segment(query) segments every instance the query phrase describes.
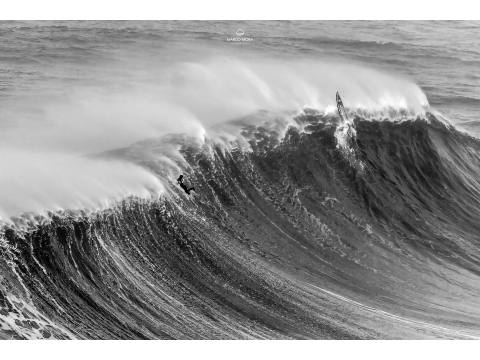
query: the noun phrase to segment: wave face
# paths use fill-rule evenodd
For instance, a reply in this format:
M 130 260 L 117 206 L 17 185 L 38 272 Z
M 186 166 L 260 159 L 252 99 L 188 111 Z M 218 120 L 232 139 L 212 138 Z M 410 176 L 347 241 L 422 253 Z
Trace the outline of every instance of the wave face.
M 294 119 L 304 130 L 290 127 L 283 138 L 264 126 L 245 126 L 242 132 L 252 151 L 212 144 L 201 146 L 184 145 L 181 151 L 187 162 L 185 174 L 198 190 L 192 198 L 173 186 L 171 194 L 152 201 L 130 198 L 110 209 L 86 215 L 52 215 L 49 221 L 21 234 L 12 228 L 4 229 L 0 246 L 2 274 L 0 309 L 2 337 L 27 338 L 324 338 L 479 338 L 478 281 L 480 273 L 479 230 L 478 226 L 480 186 L 478 179 L 480 142 L 438 121 L 433 115 L 399 123 L 370 121 L 355 116 L 356 140 L 356 160 L 365 164 L 360 168 L 353 166 L 338 148 L 334 130 L 339 126 L 336 116 L 305 112 Z M 142 145 L 142 151 L 157 144 L 150 142 Z

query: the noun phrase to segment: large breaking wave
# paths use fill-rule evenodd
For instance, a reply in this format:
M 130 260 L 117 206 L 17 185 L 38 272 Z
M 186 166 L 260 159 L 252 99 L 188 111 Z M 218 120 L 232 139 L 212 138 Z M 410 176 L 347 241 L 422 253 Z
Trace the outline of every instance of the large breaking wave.
M 293 62 L 265 59 L 250 59 L 242 60 L 226 57 L 209 57 L 201 60 L 142 64 L 148 74 L 136 69 L 139 59 L 125 60 L 126 64 L 99 64 L 94 71 L 103 73 L 99 79 L 86 79 L 66 88 L 64 81 L 48 80 L 47 84 L 38 84 L 29 91 L 13 96 L 2 103 L 2 116 L 9 121 L 2 123 L 0 154 L 4 160 L 0 180 L 0 221 L 27 212 L 44 212 L 52 209 L 89 208 L 121 199 L 117 194 L 142 196 L 146 193 L 163 191 L 162 186 L 141 169 L 125 163 L 125 159 L 105 157 L 105 152 L 130 145 L 149 138 L 154 139 L 170 134 L 190 135 L 191 140 L 201 144 L 207 138 L 230 140 L 238 136 L 240 127 L 224 126 L 219 134 L 219 125 L 262 111 L 276 114 L 288 123 L 292 113 L 307 106 L 331 113 L 335 108 L 331 94 L 339 89 L 348 99 L 349 106 L 369 112 L 389 110 L 402 113 L 422 111 L 427 102 L 425 96 L 416 84 L 403 79 L 356 65 L 301 61 Z M 180 157 L 175 148 L 163 151 L 165 161 Z M 259 122 L 255 116 L 252 121 Z
M 311 73 L 312 64 L 300 64 L 293 69 L 276 63 L 245 65 L 224 60 L 210 64 L 183 64 L 180 71 L 169 70 L 171 84 L 159 92 L 173 110 L 168 127 L 156 132 L 155 117 L 144 116 L 133 138 L 128 137 L 128 122 L 119 122 L 122 136 L 109 140 L 122 148 L 102 153 L 99 158 L 131 164 L 130 174 L 139 169 L 158 179 L 142 185 L 137 191 L 125 192 L 124 199 L 95 210 L 73 211 L 65 206 L 26 216 L 17 214 L 2 226 L 0 249 L 0 336 L 19 338 L 451 338 L 479 338 L 478 283 L 480 272 L 479 234 L 480 198 L 480 143 L 425 111 L 426 99 L 417 85 L 358 67 L 325 65 L 325 70 Z M 356 132 L 354 158 L 348 158 L 339 146 L 337 129 L 343 124 L 334 111 L 334 92 L 347 84 L 344 92 Z M 174 182 L 181 171 L 195 185 L 196 194 L 188 197 Z M 141 106 L 156 115 L 166 115 L 144 99 Z M 152 139 L 128 145 L 149 133 Z M 96 108 L 83 108 L 83 120 Z M 176 120 L 183 131 L 172 135 Z M 121 104 L 118 95 L 108 105 Z M 97 134 L 89 128 L 82 134 L 92 134 L 94 140 Z M 190 105 L 179 110 L 181 101 Z

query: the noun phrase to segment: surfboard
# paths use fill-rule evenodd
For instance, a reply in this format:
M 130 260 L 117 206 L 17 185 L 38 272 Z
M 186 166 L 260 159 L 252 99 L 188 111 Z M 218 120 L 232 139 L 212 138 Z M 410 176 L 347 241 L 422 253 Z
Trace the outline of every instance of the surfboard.
M 336 93 L 336 102 L 338 111 L 340 116 L 344 122 L 348 121 L 348 118 L 342 101 L 338 91 Z

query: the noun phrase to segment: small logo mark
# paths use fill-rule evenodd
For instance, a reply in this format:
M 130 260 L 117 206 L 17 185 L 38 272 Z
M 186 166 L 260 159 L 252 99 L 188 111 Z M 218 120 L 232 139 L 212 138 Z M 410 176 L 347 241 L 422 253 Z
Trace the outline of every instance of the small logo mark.
M 245 32 L 244 30 L 239 28 L 235 33 L 235 36 L 233 37 L 227 37 L 227 39 L 226 40 L 230 42 L 249 42 L 254 40 L 253 37 L 245 36 Z

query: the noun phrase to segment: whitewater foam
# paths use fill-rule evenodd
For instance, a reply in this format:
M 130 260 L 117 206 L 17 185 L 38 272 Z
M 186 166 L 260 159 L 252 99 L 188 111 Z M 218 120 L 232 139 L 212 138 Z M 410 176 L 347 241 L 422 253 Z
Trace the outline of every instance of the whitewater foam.
M 83 208 L 101 209 L 109 207 L 114 203 L 128 196 L 137 196 L 143 198 L 162 193 L 164 188 L 159 179 L 147 170 L 128 162 L 116 160 L 97 159 L 54 153 L 32 153 L 18 150 L 14 152 L 2 152 L 3 168 L 0 174 L 0 221 L 8 222 L 11 218 L 26 213 L 45 214 L 49 211 L 84 209 Z

